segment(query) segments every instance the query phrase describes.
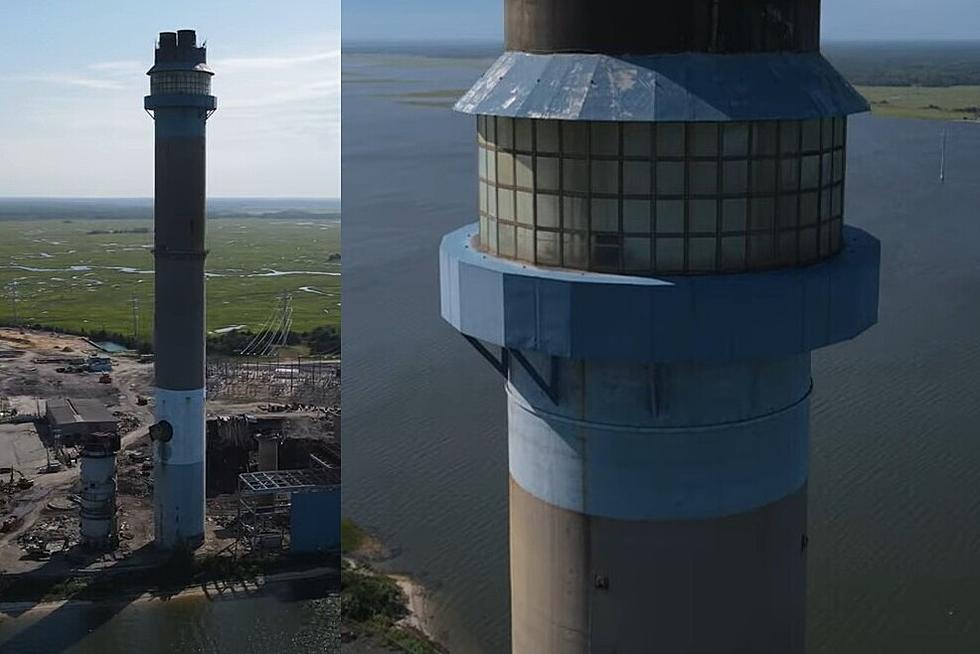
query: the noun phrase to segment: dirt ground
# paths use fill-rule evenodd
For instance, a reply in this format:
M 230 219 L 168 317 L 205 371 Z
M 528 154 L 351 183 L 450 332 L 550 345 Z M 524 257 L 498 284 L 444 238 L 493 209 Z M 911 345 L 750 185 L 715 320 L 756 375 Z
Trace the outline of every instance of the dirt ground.
M 117 492 L 119 547 L 115 552 L 96 556 L 80 554 L 77 491 L 79 469 L 77 465 L 49 473 L 43 472 L 49 457 L 32 422 L 21 424 L 0 424 L 0 573 L 22 573 L 43 569 L 45 574 L 55 574 L 66 569 L 97 569 L 102 566 L 117 566 L 153 540 L 152 491 L 152 452 L 147 430 L 153 419 L 152 394 L 153 366 L 130 354 L 112 355 L 111 383 L 99 383 L 100 373 L 68 373 L 56 371 L 69 365 L 70 360 L 97 353 L 97 349 L 81 337 L 0 327 L 0 399 L 6 398 L 19 415 L 43 413 L 45 398 L 90 398 L 99 400 L 120 419 L 122 439 L 117 459 Z M 233 519 L 238 505 L 233 495 L 208 498 L 205 553 L 223 552 L 234 544 L 234 535 L 225 528 Z M 252 413 L 263 414 L 264 401 L 208 401 L 208 415 Z M 21 478 L 34 482 L 30 488 L 20 488 L 16 485 Z M 26 552 L 46 551 L 41 557 L 31 558 Z M 139 395 L 150 399 L 144 406 L 137 402 Z M 4 530 L 4 520 L 15 523 Z

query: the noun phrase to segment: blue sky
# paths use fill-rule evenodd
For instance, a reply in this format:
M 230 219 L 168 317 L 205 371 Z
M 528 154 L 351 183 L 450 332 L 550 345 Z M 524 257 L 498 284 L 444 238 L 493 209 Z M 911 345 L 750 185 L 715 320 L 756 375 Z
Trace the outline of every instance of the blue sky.
M 500 39 L 502 32 L 502 14 L 503 0 L 346 0 L 343 9 L 343 35 L 345 40 L 409 39 L 413 40 Z M 870 39 L 980 39 L 980 2 L 971 0 L 823 0 L 823 25 L 825 38 L 837 40 Z
M 0 196 L 151 196 L 153 191 L 153 126 L 142 108 L 157 32 L 185 28 L 198 30 L 198 40 L 207 39 L 209 62 L 216 73 L 213 84 L 219 108 L 208 124 L 208 193 L 214 197 L 336 197 L 340 196 L 339 45 L 340 0 L 290 0 L 283 2 L 229 0 L 142 2 L 115 0 L 40 0 L 17 2 L 4 0 L 2 10 L 3 39 L 0 43 Z

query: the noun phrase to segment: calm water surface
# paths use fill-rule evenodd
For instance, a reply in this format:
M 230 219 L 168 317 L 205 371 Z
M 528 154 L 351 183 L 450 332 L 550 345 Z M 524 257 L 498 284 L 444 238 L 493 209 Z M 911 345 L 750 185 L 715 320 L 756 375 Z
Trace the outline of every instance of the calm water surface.
M 138 652 L 148 654 L 329 654 L 339 652 L 339 597 L 288 603 L 271 597 L 212 601 L 202 597 L 181 597 L 165 602 L 156 601 L 136 603 L 124 606 L 100 605 L 67 605 L 54 610 L 37 610 L 16 617 L 0 614 L 0 651 L 4 654 L 103 654 L 121 652 Z
M 851 120 L 846 221 L 875 233 L 883 243 L 880 324 L 859 340 L 815 353 L 812 421 L 808 641 L 812 653 L 980 652 L 980 323 L 980 125 L 951 124 L 947 183 L 938 184 L 941 124 L 862 117 Z M 506 431 L 502 380 L 439 316 L 437 277 L 438 239 L 453 228 L 476 221 L 475 120 L 451 113 L 444 99 L 467 87 L 486 69 L 487 58 L 463 58 L 454 52 L 451 59 L 345 53 L 344 63 L 345 359 L 345 511 L 379 534 L 400 553 L 388 566 L 417 576 L 434 590 L 440 636 L 457 654 L 506 652 L 509 634 Z

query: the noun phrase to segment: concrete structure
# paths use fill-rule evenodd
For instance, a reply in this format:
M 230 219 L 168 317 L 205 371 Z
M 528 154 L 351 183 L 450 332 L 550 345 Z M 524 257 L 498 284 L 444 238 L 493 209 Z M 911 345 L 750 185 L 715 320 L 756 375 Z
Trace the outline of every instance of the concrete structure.
M 204 540 L 205 411 L 204 407 L 205 363 L 205 128 L 207 119 L 216 108 L 216 99 L 211 93 L 212 71 L 206 66 L 206 49 L 197 45 L 195 31 L 162 32 L 155 53 L 155 65 L 148 71 L 151 94 L 145 98 L 145 107 L 155 119 L 155 323 L 154 327 L 156 419 L 165 429 L 155 431 L 167 437 L 154 442 L 154 496 L 156 545 L 165 549 L 198 547 Z
M 90 434 L 79 438 L 80 464 L 80 493 L 81 516 L 80 531 L 83 543 L 91 549 L 107 549 L 114 545 L 116 540 L 116 475 L 115 458 L 120 446 L 120 440 L 118 434 Z
M 45 405 L 45 418 L 49 429 L 52 434 L 58 434 L 66 444 L 73 444 L 78 437 L 96 433 L 115 434 L 118 428 L 118 419 L 112 415 L 102 403 L 93 399 L 59 398 L 46 400 Z
M 810 375 L 810 351 L 858 336 L 877 319 L 879 242 L 843 222 L 847 116 L 868 106 L 819 54 L 819 0 L 751 0 L 737 3 L 708 0 L 505 0 L 507 51 L 459 103 L 456 110 L 477 115 L 480 222 L 446 235 L 440 249 L 442 313 L 506 378 L 509 432 L 512 641 L 516 654 L 611 652 L 776 652 L 804 652 Z

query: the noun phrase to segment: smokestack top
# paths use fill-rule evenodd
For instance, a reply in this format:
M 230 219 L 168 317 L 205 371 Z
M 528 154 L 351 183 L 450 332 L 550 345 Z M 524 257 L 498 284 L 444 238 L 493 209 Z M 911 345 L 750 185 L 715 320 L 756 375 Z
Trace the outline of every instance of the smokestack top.
M 507 50 L 535 53 L 594 53 L 614 55 L 630 54 L 634 55 L 690 52 L 713 53 L 802 52 L 819 51 L 820 42 L 820 0 L 505 0 L 505 38 Z
M 206 63 L 206 48 L 197 46 L 196 34 L 195 30 L 184 29 L 174 32 L 160 32 L 159 40 L 155 55 L 155 63 L 184 63 L 193 65 Z

